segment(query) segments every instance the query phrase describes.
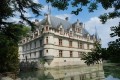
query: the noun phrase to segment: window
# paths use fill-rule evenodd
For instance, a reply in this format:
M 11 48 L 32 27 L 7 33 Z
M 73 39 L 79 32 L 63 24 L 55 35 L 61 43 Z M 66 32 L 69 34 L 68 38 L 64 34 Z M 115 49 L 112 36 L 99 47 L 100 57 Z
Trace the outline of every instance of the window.
M 42 40 L 38 41 L 40 42 L 40 48 L 42 45 Z
M 70 53 L 70 57 L 73 57 L 73 54 L 71 50 Z
M 70 36 L 72 36 L 72 31 L 70 31 Z
M 72 41 L 69 41 L 69 47 L 72 47 Z
M 36 40 L 34 43 L 34 48 L 36 48 Z
M 81 58 L 82 54 L 82 52 L 78 52 L 78 57 Z
M 46 31 L 48 31 L 48 26 L 46 26 Z
M 32 49 L 32 45 L 31 47 L 32 44 L 30 42 L 30 49 Z
M 87 49 L 89 49 L 89 44 L 87 44 Z
M 62 32 L 62 28 L 60 28 L 60 32 Z
M 48 50 L 46 50 L 46 53 L 48 53 Z
M 22 54 L 23 56 L 24 58 L 24 54 Z
M 30 59 L 31 57 L 31 52 L 30 54 Z
M 59 39 L 59 45 L 62 46 L 62 39 Z
M 74 80 L 74 77 L 71 77 L 71 80 Z
M 40 50 L 39 53 L 39 57 L 40 57 L 44 56 L 42 54 L 42 50 Z
M 80 42 L 78 42 L 78 48 L 80 48 Z
M 78 48 L 83 49 L 83 44 L 81 43 L 79 43 L 80 47 Z
M 59 80 L 64 80 L 64 78 L 60 78 Z
M 46 37 L 46 44 L 48 44 L 48 37 Z
M 36 56 L 36 51 L 34 54 L 35 58 Z
M 62 54 L 62 50 L 59 50 L 59 57 L 60 57 L 64 56 Z
M 78 34 L 80 32 L 80 28 L 78 28 Z

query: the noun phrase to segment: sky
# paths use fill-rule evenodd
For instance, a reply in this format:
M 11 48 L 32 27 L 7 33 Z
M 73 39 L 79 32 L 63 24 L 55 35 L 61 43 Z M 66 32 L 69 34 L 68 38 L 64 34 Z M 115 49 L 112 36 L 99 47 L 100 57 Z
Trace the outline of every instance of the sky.
M 50 3 L 49 6 L 51 11 L 51 15 L 54 16 L 59 17 L 57 18 L 65 19 L 65 17 L 69 17 L 69 22 L 73 23 L 79 19 L 79 21 L 84 23 L 85 25 L 86 31 L 87 29 L 90 34 L 94 34 L 95 32 L 95 27 L 96 27 L 98 35 L 101 39 L 102 40 L 101 44 L 102 42 L 102 47 L 107 47 L 108 42 L 112 41 L 116 39 L 116 36 L 115 38 L 111 38 L 110 36 L 111 30 L 110 32 L 110 27 L 113 26 L 118 25 L 118 24 L 120 21 L 120 19 L 119 18 L 111 19 L 106 22 L 106 24 L 102 24 L 99 19 L 98 17 L 102 14 L 104 14 L 104 13 L 113 11 L 113 8 L 107 9 L 109 10 L 105 10 L 100 6 L 97 8 L 99 9 L 93 12 L 94 13 L 89 13 L 87 9 L 88 8 L 83 8 L 83 11 L 78 14 L 80 15 L 75 16 L 77 15 L 70 14 L 71 12 L 71 10 L 75 10 L 76 9 L 70 6 L 69 7 L 68 9 L 64 11 L 60 10 L 57 9 L 50 6 Z M 41 13 L 42 11 L 42 16 L 34 17 L 36 18 L 31 18 L 31 21 L 35 21 L 33 20 L 38 19 L 40 22 L 44 17 L 44 13 L 48 13 L 48 4 L 44 1 L 46 0 L 34 0 L 34 2 L 39 3 L 41 3 L 44 7 L 43 9 L 42 7 Z M 8 21 L 17 21 L 21 20 L 17 17 L 13 17 L 13 18 L 8 19 Z M 34 15 L 28 10 L 27 12 L 29 12 L 24 14 L 28 17 L 32 17 Z M 20 14 L 16 12 L 17 15 Z

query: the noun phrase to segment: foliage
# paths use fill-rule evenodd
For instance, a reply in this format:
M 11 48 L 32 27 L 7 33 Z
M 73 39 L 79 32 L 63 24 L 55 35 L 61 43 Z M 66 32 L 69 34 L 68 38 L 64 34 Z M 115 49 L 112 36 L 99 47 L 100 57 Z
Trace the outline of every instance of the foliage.
M 16 24 L 13 25 L 12 23 L 9 27 L 5 27 L 7 28 L 3 30 L 0 32 L 0 72 L 9 72 L 7 71 L 11 72 L 15 72 L 18 71 L 19 64 L 18 55 L 18 45 L 19 39 L 20 41 L 22 37 L 25 36 L 28 31 L 28 29 L 22 25 Z
M 101 45 L 97 43 L 96 42 L 94 46 L 96 47 L 92 50 L 92 51 L 86 54 L 83 54 L 83 58 L 82 59 L 86 61 L 84 62 L 88 64 L 88 65 L 92 64 L 97 63 L 102 60 L 107 60 L 111 62 L 118 63 L 120 63 L 120 37 L 119 39 L 120 35 L 120 28 L 119 30 L 120 26 L 120 22 L 118 26 L 115 26 L 111 27 L 111 31 L 112 31 L 114 32 L 110 34 L 112 38 L 113 37 L 117 36 L 118 38 L 114 41 L 109 42 L 108 44 L 108 48 L 101 48 Z
M 97 42 L 94 43 L 95 48 L 91 50 L 91 52 L 81 54 L 83 55 L 82 60 L 85 60 L 85 63 L 88 65 L 97 63 L 97 64 L 101 61 L 105 59 L 107 59 L 107 53 L 105 48 L 101 48 L 101 45 Z
M 6 20 L 11 17 L 15 17 L 16 15 L 15 16 L 16 12 L 21 15 L 18 16 L 23 20 L 29 23 L 32 27 L 32 30 L 34 28 L 32 23 L 31 22 L 28 17 L 25 16 L 25 12 L 26 14 L 29 9 L 29 13 L 30 11 L 37 16 L 40 15 L 40 10 L 42 6 L 42 5 L 38 3 L 34 3 L 33 0 L 1 0 L 0 3 L 0 30 L 2 30 L 3 26 L 2 28 L 3 24 L 5 28 L 6 27 L 10 24 L 15 24 L 12 22 L 7 22 Z
M 40 62 L 41 64 L 45 64 L 45 59 L 44 58 L 40 58 Z
M 98 6 L 100 6 L 100 5 L 106 10 L 110 8 L 112 8 L 115 10 L 112 12 L 106 13 L 100 16 L 99 18 L 101 19 L 102 23 L 104 23 L 108 20 L 106 19 L 110 19 L 113 18 L 111 19 L 118 17 L 120 17 L 120 11 L 119 13 L 120 7 L 120 0 L 46 0 L 46 1 L 51 3 L 53 7 L 55 7 L 59 9 L 60 10 L 64 10 L 68 9 L 69 6 L 72 6 L 74 10 L 71 11 L 71 13 L 77 15 L 82 11 L 84 7 L 87 7 L 89 12 L 95 12 L 93 11 L 97 10 Z

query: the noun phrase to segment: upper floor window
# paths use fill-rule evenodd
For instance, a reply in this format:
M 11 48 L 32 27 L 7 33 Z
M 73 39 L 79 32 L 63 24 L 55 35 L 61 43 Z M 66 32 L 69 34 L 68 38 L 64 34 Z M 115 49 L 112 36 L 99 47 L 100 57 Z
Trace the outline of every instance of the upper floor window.
M 40 50 L 39 53 L 39 57 L 43 57 L 42 50 Z
M 81 33 L 81 29 L 79 28 L 78 27 L 78 32 Z
M 62 46 L 62 39 L 59 39 L 59 45 Z
M 46 26 L 46 31 L 48 31 L 48 26 Z
M 36 40 L 34 43 L 34 48 L 36 48 Z
M 81 58 L 82 56 L 82 52 L 78 52 L 78 57 Z
M 48 50 L 46 50 L 46 53 L 48 53 Z
M 36 51 L 34 54 L 35 58 L 36 56 Z
M 60 32 L 62 32 L 62 28 L 60 28 Z
M 62 52 L 62 50 L 59 50 L 59 57 L 63 57 Z
M 89 49 L 89 44 L 87 44 L 87 49 Z
M 72 31 L 70 31 L 70 36 L 72 36 Z
M 69 41 L 69 47 L 72 47 L 72 41 Z
M 70 53 L 70 57 L 73 57 L 73 54 L 71 50 Z
M 79 45 L 80 45 L 79 48 L 82 49 L 83 49 L 83 43 L 80 42 Z
M 46 37 L 46 44 L 48 44 L 48 37 Z
M 80 48 L 80 42 L 78 42 L 78 48 Z
M 39 42 L 40 44 L 40 48 L 42 45 L 42 40 L 40 40 Z
M 30 54 L 30 59 L 31 57 L 31 52 Z
M 24 58 L 24 54 L 22 54 L 23 56 Z

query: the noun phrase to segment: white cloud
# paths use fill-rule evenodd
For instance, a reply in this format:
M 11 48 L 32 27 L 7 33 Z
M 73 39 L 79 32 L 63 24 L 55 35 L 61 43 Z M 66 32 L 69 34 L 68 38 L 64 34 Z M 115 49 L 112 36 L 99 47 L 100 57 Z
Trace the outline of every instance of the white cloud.
M 101 13 L 106 13 L 114 11 L 114 8 L 108 8 L 107 10 L 103 9 L 105 10 L 101 11 Z
M 57 17 L 64 20 L 67 16 L 69 20 L 74 16 L 71 14 L 60 14 L 55 16 Z
M 119 21 L 119 18 L 111 19 L 106 22 L 106 24 L 102 24 L 99 19 L 98 17 L 93 17 L 91 18 L 90 19 L 90 20 L 86 22 L 85 21 L 86 27 L 86 29 L 92 34 L 96 33 L 95 32 L 95 26 L 96 26 L 99 37 L 102 39 L 102 47 L 107 47 L 108 42 L 113 41 L 111 40 L 115 40 L 115 38 L 111 38 L 110 35 L 111 32 L 110 27 L 113 26 L 118 25 Z
M 34 22 L 36 18 L 32 18 L 31 21 Z M 38 19 L 40 21 L 43 19 Z
M 32 2 L 39 3 L 39 0 L 32 0 L 34 1 Z

